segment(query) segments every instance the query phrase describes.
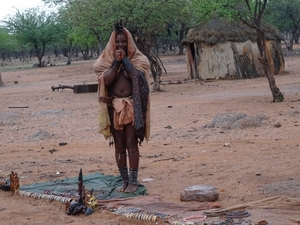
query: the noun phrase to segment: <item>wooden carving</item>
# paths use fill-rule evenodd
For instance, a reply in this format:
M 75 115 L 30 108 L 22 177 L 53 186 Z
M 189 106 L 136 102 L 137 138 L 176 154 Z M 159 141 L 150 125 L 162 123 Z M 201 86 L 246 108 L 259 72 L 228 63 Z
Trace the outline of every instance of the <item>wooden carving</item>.
M 18 190 L 20 189 L 19 179 L 17 173 L 15 173 L 12 171 L 10 175 L 10 190 L 13 194 L 14 193 Z

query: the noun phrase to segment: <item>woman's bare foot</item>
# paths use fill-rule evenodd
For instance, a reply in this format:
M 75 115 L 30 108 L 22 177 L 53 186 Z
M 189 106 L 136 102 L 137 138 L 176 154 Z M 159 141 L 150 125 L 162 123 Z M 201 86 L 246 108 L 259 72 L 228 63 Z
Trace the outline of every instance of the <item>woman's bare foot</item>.
M 123 192 L 127 193 L 131 193 L 135 192 L 138 188 L 138 185 L 129 183 L 125 191 Z
M 122 186 L 116 191 L 120 192 L 125 192 L 128 186 L 128 182 L 123 182 Z

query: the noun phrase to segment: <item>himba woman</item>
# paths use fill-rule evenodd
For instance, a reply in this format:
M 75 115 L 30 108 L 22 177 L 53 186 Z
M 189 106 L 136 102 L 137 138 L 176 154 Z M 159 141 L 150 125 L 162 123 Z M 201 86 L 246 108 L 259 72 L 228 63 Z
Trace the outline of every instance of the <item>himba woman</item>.
M 138 175 L 139 161 L 140 156 L 138 144 L 142 143 L 145 138 L 148 142 L 150 131 L 150 117 L 149 88 L 147 80 L 150 69 L 150 65 L 146 56 L 141 53 L 135 44 L 131 34 L 123 25 L 121 21 L 115 24 L 115 29 L 112 33 L 108 42 L 104 50 L 94 64 L 94 70 L 97 75 L 99 84 L 98 87 L 99 109 L 99 132 L 104 135 L 105 139 L 111 139 L 110 144 L 115 144 L 115 157 L 118 168 L 123 181 L 122 185 L 118 191 L 130 193 L 137 191 L 139 183 L 137 179 Z M 127 159 L 126 150 L 128 155 L 129 170 L 127 164 Z

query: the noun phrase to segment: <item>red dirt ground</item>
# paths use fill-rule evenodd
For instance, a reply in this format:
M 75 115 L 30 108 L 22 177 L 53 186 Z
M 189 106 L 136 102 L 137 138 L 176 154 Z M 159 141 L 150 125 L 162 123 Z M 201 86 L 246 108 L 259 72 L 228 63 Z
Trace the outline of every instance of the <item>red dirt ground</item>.
M 208 82 L 193 81 L 177 84 L 162 83 L 162 92 L 151 92 L 151 137 L 149 143 L 144 143 L 140 149 L 141 154 L 139 178 L 140 182 L 145 185 L 149 194 L 161 194 L 162 201 L 181 204 L 179 196 L 182 189 L 194 185 L 213 185 L 220 193 L 218 202 L 223 207 L 227 207 L 259 200 L 273 196 L 287 196 L 291 198 L 300 198 L 300 161 L 299 157 L 300 143 L 300 86 L 299 57 L 285 57 L 287 73 L 275 76 L 277 85 L 286 97 L 283 103 L 273 103 L 271 94 L 266 77 L 248 80 L 219 80 Z M 2 72 L 2 80 L 6 86 L 0 87 L 0 180 L 8 178 L 11 171 L 18 172 L 21 185 L 78 175 L 79 168 L 83 169 L 84 174 L 96 172 L 112 175 L 118 174 L 114 158 L 114 151 L 97 131 L 97 93 L 75 94 L 69 89 L 53 92 L 50 86 L 88 84 L 97 82 L 92 68 L 94 60 L 73 62 L 71 66 L 61 64 L 51 67 Z M 129 219 L 104 211 L 98 211 L 89 216 L 69 216 L 65 214 L 65 206 L 61 203 L 16 196 L 11 196 L 9 192 L 0 191 L 0 212 L 1 224 L 75 224 L 154 224 Z M 255 224 L 264 219 L 272 225 L 296 224 L 289 219 L 300 220 L 299 209 L 282 209 L 280 205 L 276 209 L 249 209 L 251 216 L 247 218 Z M 204 127 L 217 116 L 226 113 L 243 113 L 252 118 L 262 115 L 266 118 L 258 127 L 247 123 L 230 129 Z M 162 56 L 168 73 L 162 76 L 162 81 L 176 81 L 188 78 L 184 56 Z M 36 133 L 41 130 L 45 132 L 43 140 Z M 146 178 L 154 178 L 152 182 L 141 182 Z M 67 142 L 66 146 L 59 146 L 59 142 Z M 51 154 L 50 149 L 58 150 Z

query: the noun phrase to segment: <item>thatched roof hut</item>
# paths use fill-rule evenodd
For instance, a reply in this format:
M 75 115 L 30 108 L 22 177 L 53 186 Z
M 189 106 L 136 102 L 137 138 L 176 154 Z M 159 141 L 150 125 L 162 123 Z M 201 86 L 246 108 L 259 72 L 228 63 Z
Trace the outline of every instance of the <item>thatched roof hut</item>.
M 260 62 L 260 55 L 256 41 L 257 35 L 256 30 L 240 22 L 227 21 L 223 21 L 218 18 L 215 18 L 208 22 L 203 22 L 190 30 L 182 42 L 185 45 L 187 54 L 188 77 L 192 79 L 196 78 L 207 79 L 230 79 L 251 78 L 264 76 L 264 71 Z M 284 72 L 284 60 L 281 49 L 281 40 L 283 39 L 278 31 L 267 24 L 263 23 L 261 28 L 265 31 L 266 47 L 266 51 L 272 74 L 278 74 Z

